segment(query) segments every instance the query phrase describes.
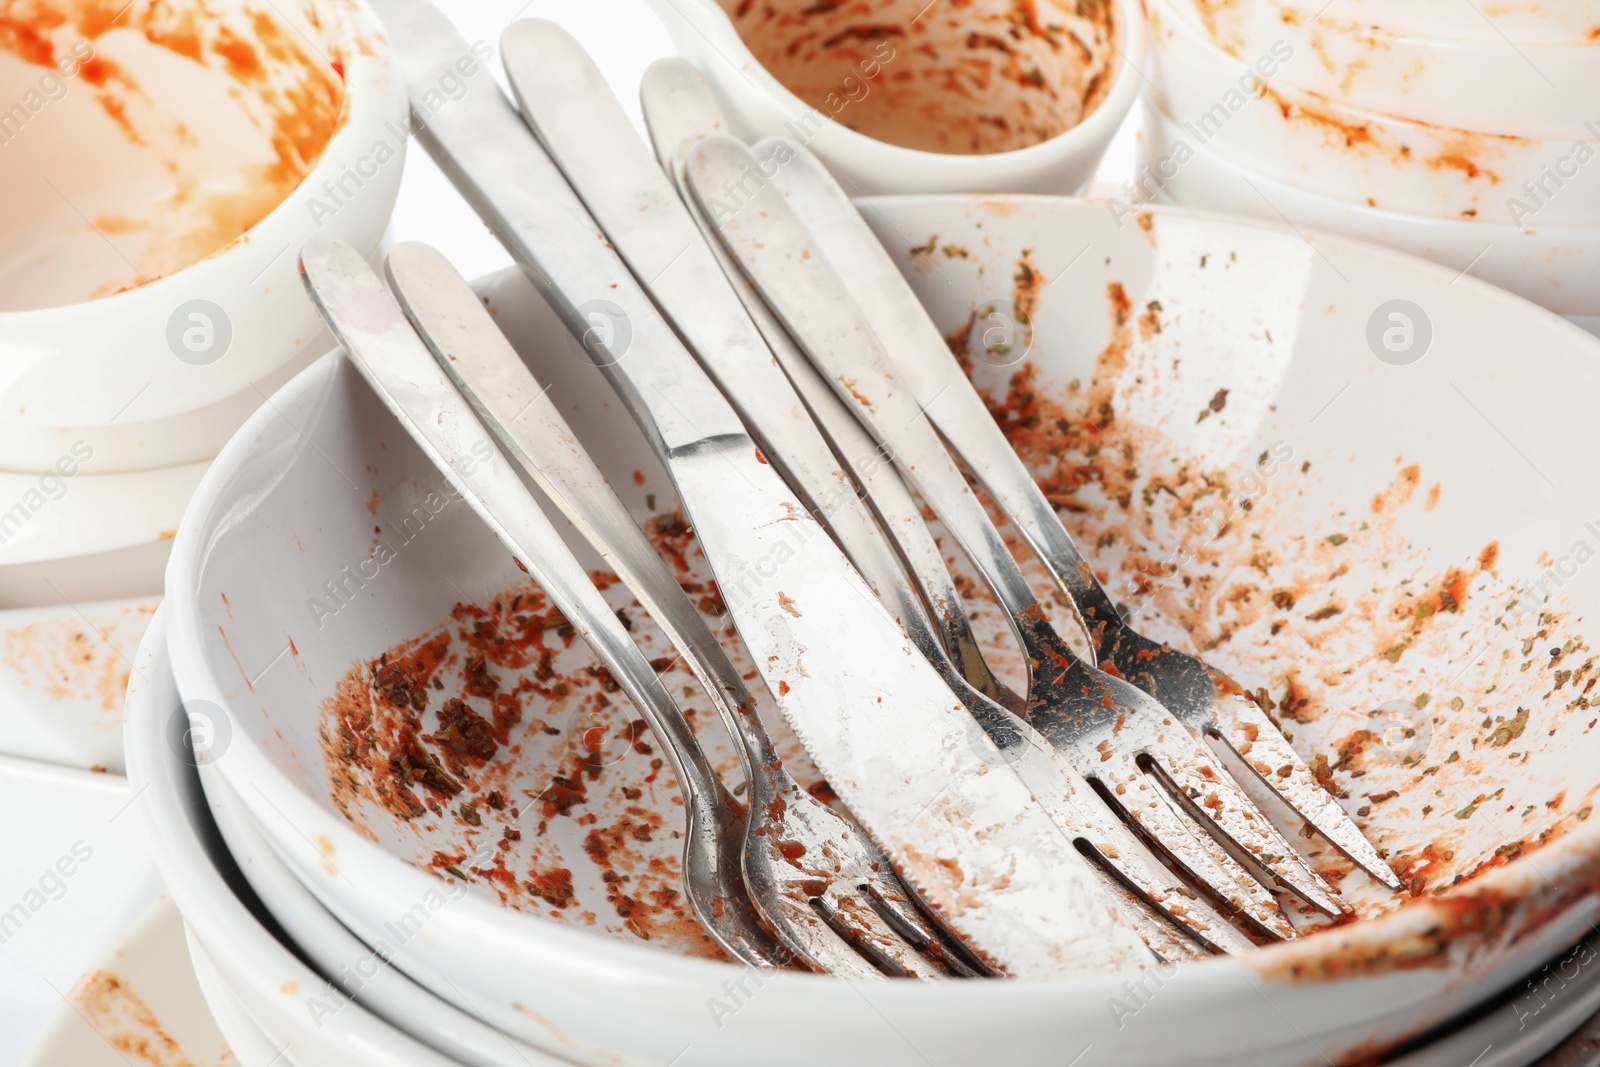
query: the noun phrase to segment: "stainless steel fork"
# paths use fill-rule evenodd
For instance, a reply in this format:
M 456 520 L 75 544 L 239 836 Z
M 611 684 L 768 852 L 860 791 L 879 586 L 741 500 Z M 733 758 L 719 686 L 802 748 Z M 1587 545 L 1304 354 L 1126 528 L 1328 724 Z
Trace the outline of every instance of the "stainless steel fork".
M 806 791 L 784 768 L 740 675 L 695 607 L 465 280 L 435 250 L 420 244 L 399 244 L 387 261 L 391 284 L 408 316 L 439 362 L 501 444 L 597 550 L 671 640 L 712 701 L 736 743 L 747 787 L 748 816 L 742 843 L 743 872 L 753 901 L 779 939 L 813 969 L 847 977 L 892 975 L 934 977 L 948 970 L 967 976 L 975 972 L 925 925 L 894 875 L 886 858 L 854 825 Z
M 1073 605 L 1077 619 L 1100 661 L 1152 696 L 1190 728 L 1226 742 L 1258 778 L 1345 855 L 1391 889 L 1400 889 L 1400 880 L 1344 809 L 1319 783 L 1273 721 L 1241 685 L 1210 664 L 1139 633 L 1123 617 L 1062 524 L 1057 513 L 1007 441 L 912 290 L 843 190 L 811 154 L 802 149 L 775 179 L 847 283 L 884 346 L 903 383 L 948 442 L 1020 532 Z
M 729 258 L 699 207 L 682 187 L 682 153 L 701 138 L 722 128 L 720 111 L 705 82 L 687 61 L 672 59 L 657 62 L 647 71 L 640 91 L 647 123 L 663 166 L 732 290 L 823 432 L 865 492 L 945 638 L 944 649 L 913 608 L 913 637 L 931 660 L 955 678 L 951 684 L 1009 758 L 1037 765 L 1050 746 L 1030 725 L 994 704 L 1022 712 L 1024 705 L 993 676 L 979 651 L 962 603 L 919 508 L 886 455 L 811 366 Z M 1109 875 L 1135 888 L 1143 900 L 1204 943 L 1228 951 L 1243 951 L 1249 944 L 1226 927 L 1128 831 L 1059 754 L 1053 754 L 1054 769 L 1032 771 L 1030 782 L 1039 796 L 1049 799 L 1064 789 L 1079 800 L 1077 818 L 1058 819 L 1068 832 L 1083 833 Z M 1293 937 L 1294 931 L 1269 893 L 1249 879 L 1250 899 L 1240 900 L 1238 868 L 1219 865 L 1197 840 L 1186 852 L 1183 863 L 1236 910 L 1245 910 L 1254 928 L 1268 936 Z M 787 387 L 781 380 L 755 392 L 743 407 L 746 420 L 756 431 L 788 408 Z M 1164 956 L 1185 950 L 1172 942 L 1169 930 L 1134 915 L 1148 943 Z M 659 285 L 652 291 L 670 310 L 673 294 Z M 963 665 L 957 672 L 946 651 Z M 919 599 L 901 594 L 902 603 Z M 626 241 L 618 247 L 627 256 Z
M 1157 702 L 1137 688 L 1080 660 L 1050 622 L 1005 544 L 914 398 L 899 382 L 875 333 L 810 233 L 773 184 L 750 181 L 765 165 L 747 146 L 731 138 L 716 135 L 692 151 L 686 174 L 692 189 L 752 282 L 836 391 L 872 431 L 982 573 L 1008 615 L 1029 661 L 1028 719 L 1090 779 L 1100 781 L 1113 802 L 1160 840 L 1177 840 L 1189 832 L 1184 823 L 1205 828 L 1314 907 L 1337 917 L 1345 908 L 1334 892 L 1299 856 L 1210 751 Z M 723 189 L 739 187 L 745 202 L 715 215 Z
M 738 841 L 744 836 L 746 813 L 724 788 L 696 740 L 693 730 L 617 617 L 510 466 L 475 461 L 470 447 L 490 438 L 464 400 L 431 357 L 382 283 L 358 253 L 338 241 L 315 239 L 301 251 L 302 277 L 320 313 L 359 371 L 406 430 L 582 634 L 650 725 L 684 790 L 686 825 L 683 857 L 685 897 L 704 930 L 734 958 L 762 966 L 781 966 L 789 956 L 761 925 L 740 875 Z

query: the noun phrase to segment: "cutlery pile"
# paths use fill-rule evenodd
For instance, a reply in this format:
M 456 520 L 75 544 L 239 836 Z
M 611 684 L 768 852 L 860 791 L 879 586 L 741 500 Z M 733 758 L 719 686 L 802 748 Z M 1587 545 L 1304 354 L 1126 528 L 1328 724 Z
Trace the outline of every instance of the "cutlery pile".
M 848 977 L 1040 976 L 1146 967 L 1295 937 L 1277 892 L 1336 919 L 1349 909 L 1239 784 L 1238 773 L 1392 889 L 1398 879 L 1243 687 L 1202 661 L 1139 634 L 1122 618 L 901 276 L 842 191 L 803 146 L 777 141 L 749 147 L 727 135 L 711 94 L 687 63 L 665 60 L 646 75 L 643 104 L 655 152 L 639 138 L 586 53 L 557 25 L 529 19 L 505 33 L 502 57 L 521 112 L 490 83 L 417 120 L 419 138 L 527 272 L 611 382 L 665 464 L 735 626 L 773 700 L 849 813 L 813 798 L 784 768 L 746 686 L 714 635 L 471 289 L 435 251 L 403 244 L 388 257 L 388 288 L 351 248 L 319 239 L 301 251 L 303 278 L 325 319 L 372 388 L 603 660 L 667 751 L 686 801 L 684 894 L 705 930 L 733 957 L 762 966 L 795 965 Z M 741 805 L 718 779 L 688 722 L 523 483 L 520 468 L 591 543 L 673 642 L 735 740 L 747 789 Z M 1027 657 L 1027 692 L 1013 693 L 984 661 L 923 501 L 991 590 Z M 378 0 L 416 101 L 467 47 L 441 14 L 418 0 Z M 1070 599 L 1091 661 L 1054 627 L 961 467 L 985 489 Z M 472 447 L 492 439 L 513 463 L 473 463 Z M 620 328 L 591 329 L 596 306 Z

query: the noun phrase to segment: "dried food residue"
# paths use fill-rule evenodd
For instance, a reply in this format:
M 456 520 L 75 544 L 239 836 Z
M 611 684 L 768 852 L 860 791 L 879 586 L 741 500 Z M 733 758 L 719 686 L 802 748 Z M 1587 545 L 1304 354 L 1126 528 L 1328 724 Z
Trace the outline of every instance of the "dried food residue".
M 352 666 L 322 710 L 321 741 L 334 803 L 359 831 L 444 877 L 463 880 L 518 911 L 694 955 L 721 959 L 720 951 L 701 930 L 682 896 L 683 813 L 678 785 L 645 723 L 615 680 L 536 586 L 529 582 L 482 605 L 459 604 L 442 626 Z M 649 618 L 609 571 L 593 575 L 699 733 L 714 765 L 733 789 L 742 790 L 736 754 L 691 675 Z M 702 555 L 680 513 L 653 515 L 644 526 L 691 596 L 721 606 Z M 789 766 L 805 783 L 821 781 L 778 715 L 764 715 Z
M 0 160 L 0 184 L 13 185 L 12 218 L 0 217 L 10 237 L 4 277 L 22 280 L 5 310 L 62 305 L 112 294 L 172 273 L 232 243 L 279 205 L 315 166 L 344 116 L 346 52 L 357 48 L 309 7 L 299 14 L 303 27 L 269 4 L 125 3 L 120 0 L 0 0 L 0 85 L 13 84 L 18 105 L 0 135 L 9 164 Z M 75 145 L 97 145 L 94 167 L 50 135 L 50 125 Z
M 70 992 L 69 999 L 83 1020 L 127 1062 L 155 1067 L 197 1067 L 197 1063 L 168 1031 L 144 999 L 124 980 L 106 970 L 93 970 L 81 977 Z M 215 1062 L 216 1067 L 228 1067 L 236 1063 L 231 1053 L 225 1052 Z
M 1057 136 L 1082 122 L 1104 100 L 1119 64 L 1114 6 L 1109 0 L 1040 0 L 1024 4 L 1003 0 L 969 0 L 960 4 L 930 5 L 923 0 L 871 0 L 850 4 L 804 0 L 721 0 L 740 35 L 761 65 L 814 110 L 796 121 L 796 135 L 806 140 L 817 125 L 831 118 L 864 135 L 907 148 L 954 154 L 994 153 L 1024 148 Z
M 1320 513 L 1307 502 L 1327 499 L 1317 465 L 1276 441 L 1238 468 L 1205 454 L 1205 432 L 1242 397 L 1251 419 L 1271 424 L 1248 381 L 1193 381 L 1209 373 L 1183 361 L 1173 335 L 1136 322 L 1128 286 L 1114 279 L 1106 287 L 1107 340 L 1087 374 L 1050 378 L 1037 360 L 999 369 L 970 359 L 970 328 L 957 327 L 947 340 L 979 384 L 990 410 L 1110 589 L 1148 634 L 1202 656 L 1256 692 L 1330 791 L 1337 795 L 1406 881 L 1406 892 L 1396 897 L 1353 874 L 1351 863 L 1316 839 L 1305 841 L 1319 870 L 1341 887 L 1361 917 L 1372 918 L 1419 898 L 1446 902 L 1476 877 L 1566 833 L 1589 817 L 1597 787 L 1569 754 L 1574 745 L 1593 748 L 1600 714 L 1600 663 L 1570 609 L 1558 602 L 1532 605 L 1500 566 L 1500 545 L 1491 539 L 1459 559 L 1441 558 L 1402 533 L 1413 513 L 1426 514 L 1441 494 L 1417 492 L 1428 481 L 1426 465 L 1401 458 L 1365 497 Z M 980 582 L 960 581 L 993 662 L 1019 680 L 1020 665 Z M 1144 296 L 1144 306 L 1166 317 L 1178 310 L 1170 298 Z M 1195 396 L 1204 397 L 1195 434 L 1172 433 L 1169 423 L 1196 423 Z M 1024 566 L 1040 587 L 1049 584 L 1042 567 L 1030 557 Z M 1052 617 L 1072 631 L 1059 606 Z

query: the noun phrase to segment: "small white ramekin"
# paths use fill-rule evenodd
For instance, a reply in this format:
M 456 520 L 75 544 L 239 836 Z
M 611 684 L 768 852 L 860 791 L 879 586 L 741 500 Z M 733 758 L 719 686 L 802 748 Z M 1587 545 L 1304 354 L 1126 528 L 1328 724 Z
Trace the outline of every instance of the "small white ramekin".
M 945 154 L 905 148 L 863 135 L 818 112 L 790 91 L 756 59 L 717 0 L 651 0 L 652 6 L 669 27 L 678 49 L 706 75 L 736 135 L 751 142 L 778 135 L 804 142 L 854 194 L 1024 192 L 1070 194 L 1082 190 L 1092 178 L 1109 143 L 1139 96 L 1146 50 L 1145 18 L 1139 0 L 1115 0 L 1117 62 L 1112 84 L 1098 106 L 1076 126 L 1042 143 L 1018 150 L 978 155 Z
M 346 92 L 341 123 L 312 170 L 285 201 L 228 246 L 193 264 L 142 286 L 82 304 L 0 314 L 0 471 L 47 472 L 82 443 L 94 454 L 88 469 L 96 474 L 181 466 L 210 458 L 266 396 L 328 347 L 323 327 L 297 278 L 297 249 L 314 234 L 335 237 L 375 256 L 398 193 L 406 135 L 406 93 L 386 40 L 372 13 L 354 0 L 303 0 L 285 5 L 295 23 L 310 21 L 342 46 Z M 221 308 L 232 338 L 225 351 L 211 363 L 179 358 L 168 339 L 175 316 L 197 299 Z

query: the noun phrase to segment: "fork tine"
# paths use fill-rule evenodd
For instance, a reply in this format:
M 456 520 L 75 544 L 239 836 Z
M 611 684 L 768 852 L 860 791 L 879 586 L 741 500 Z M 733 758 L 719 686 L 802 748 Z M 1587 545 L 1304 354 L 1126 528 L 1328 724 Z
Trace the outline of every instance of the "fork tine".
M 805 958 L 826 973 L 848 979 L 880 980 L 887 976 L 881 964 L 883 953 L 864 954 L 859 943 L 849 937 L 815 908 L 809 900 L 801 900 L 785 895 L 763 903 L 785 930 L 785 939 L 800 942 Z M 943 974 L 918 957 L 909 957 L 898 970 L 908 977 L 941 978 Z
M 1029 542 L 1060 588 L 1072 599 L 1100 661 L 1109 658 L 1117 668 L 1193 728 L 1219 734 L 1233 746 L 1261 742 L 1246 731 L 1252 727 L 1274 752 L 1274 772 L 1262 777 L 1306 820 L 1355 861 L 1391 888 L 1399 888 L 1399 881 L 1344 810 L 1323 792 L 1266 715 L 1235 715 L 1218 706 L 1240 690 L 1199 660 L 1151 642 L 1122 623 L 1111 600 L 1081 556 L 1054 509 L 1005 440 L 892 260 L 829 173 L 802 147 L 792 152 L 775 180 L 819 237 L 823 252 L 839 266 L 850 268 L 847 276 L 878 335 L 882 337 L 907 386 L 949 443 Z M 1216 685 L 1185 685 L 1184 676 L 1211 673 Z M 1159 649 L 1163 666 L 1157 671 L 1146 652 Z M 1276 768 L 1289 766 L 1289 776 L 1277 778 Z M 934 405 L 952 384 L 948 398 Z
M 1140 894 L 1130 889 L 1108 870 L 1103 868 L 1098 871 L 1106 893 L 1120 902 L 1124 913 L 1146 943 L 1163 961 L 1173 961 L 1204 958 L 1212 954 L 1212 949 L 1173 924 L 1152 908 Z
M 1339 917 L 1350 910 L 1255 805 L 1215 755 L 1181 725 L 1169 719 L 1165 730 L 1156 727 L 1153 720 L 1142 724 L 1139 749 L 1168 784 L 1171 795 L 1198 823 L 1244 852 L 1244 859 L 1266 869 L 1294 894 L 1330 916 Z
M 1397 876 L 1338 803 L 1321 785 L 1267 714 L 1252 701 L 1243 695 L 1229 694 L 1213 702 L 1217 735 L 1269 786 L 1341 852 L 1390 888 L 1398 891 L 1402 886 Z
M 1255 946 L 1219 912 L 1167 868 L 1141 839 L 1115 816 L 1115 807 L 1096 794 L 1072 800 L 1083 815 L 1084 831 L 1080 847 L 1087 846 L 1095 866 L 1124 892 L 1135 897 L 1140 903 L 1133 916 L 1143 932 L 1149 929 L 1146 920 L 1153 912 L 1163 925 L 1175 924 L 1187 938 L 1213 951 L 1234 954 L 1250 951 Z M 1254 879 L 1248 878 L 1242 868 L 1232 869 L 1213 855 L 1215 871 L 1206 878 L 1207 886 L 1216 885 L 1215 896 L 1226 897 L 1222 887 L 1238 884 L 1257 894 L 1263 914 L 1275 915 L 1280 921 L 1270 928 L 1251 916 L 1246 919 L 1267 938 L 1290 939 L 1295 934 L 1273 899 Z M 1197 841 L 1206 835 L 1190 835 Z M 1147 940 L 1159 953 L 1162 949 Z
M 907 896 L 889 879 L 882 878 L 860 884 L 858 890 L 881 919 L 908 944 L 946 970 L 960 977 L 981 977 L 992 973 L 971 959 L 956 942 L 941 935 L 928 925 Z
M 1038 802 L 1090 861 L 1091 868 L 1119 888 L 1113 896 L 1124 914 L 1157 953 L 1178 927 L 1185 937 L 1216 951 L 1237 954 L 1255 947 L 1231 923 L 1163 864 L 1117 816 L 1115 806 L 1103 799 L 1067 757 L 1027 723 L 1018 721 L 1015 727 L 1025 744 L 1006 748 L 1006 756 Z M 1189 840 L 1209 842 L 1226 861 L 1192 873 L 1217 887 L 1214 895 L 1231 902 L 1227 889 L 1237 883 L 1258 893 L 1262 910 L 1282 915 L 1271 895 L 1203 833 L 1189 836 Z M 1285 919 L 1276 927 L 1261 930 L 1267 937 L 1292 938 L 1295 932 Z M 1137 898 L 1137 906 L 1128 907 L 1127 895 Z M 1157 933 L 1154 943 L 1147 935 Z
M 809 902 L 823 928 L 861 957 L 874 963 L 882 975 L 935 979 L 946 977 L 947 972 L 930 961 L 920 950 L 880 916 L 863 893 L 859 885 L 834 883 L 823 895 Z
M 1168 803 L 1161 786 L 1140 768 L 1132 752 L 1104 752 L 1093 755 L 1098 765 L 1084 768 L 1085 776 L 1098 779 L 1106 788 L 1109 802 L 1137 824 L 1142 831 L 1190 877 L 1220 895 L 1227 904 L 1267 935 L 1285 940 L 1295 937 L 1295 930 L 1270 892 L 1231 856 L 1204 843 L 1210 839 Z

